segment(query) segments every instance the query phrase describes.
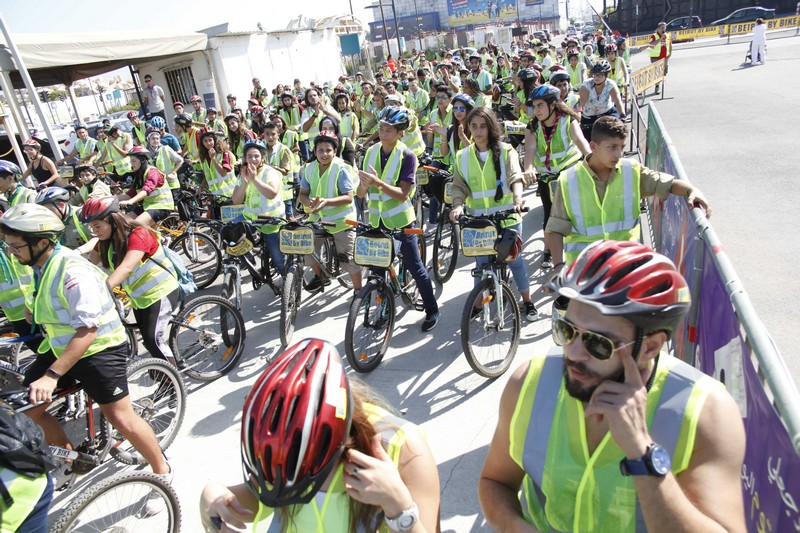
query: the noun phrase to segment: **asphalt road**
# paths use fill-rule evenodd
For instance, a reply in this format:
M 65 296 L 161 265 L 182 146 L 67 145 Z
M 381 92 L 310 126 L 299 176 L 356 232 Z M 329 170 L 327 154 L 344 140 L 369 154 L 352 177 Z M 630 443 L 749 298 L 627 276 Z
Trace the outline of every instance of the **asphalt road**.
M 800 160 L 798 126 L 800 99 L 796 89 L 800 81 L 800 39 L 794 29 L 768 33 L 766 64 L 753 67 L 743 63 L 751 38 L 742 35 L 726 45 L 724 39 L 709 39 L 675 46 L 670 62 L 664 99 L 652 98 L 692 183 L 700 187 L 712 204 L 713 214 L 711 221 L 734 265 L 759 315 L 781 351 L 796 383 L 800 377 L 800 357 L 794 335 L 800 321 L 800 281 L 797 277 L 800 252 L 792 232 L 800 220 L 796 206 L 800 185 L 795 177 Z M 641 54 L 634 57 L 634 70 L 646 64 L 648 59 Z

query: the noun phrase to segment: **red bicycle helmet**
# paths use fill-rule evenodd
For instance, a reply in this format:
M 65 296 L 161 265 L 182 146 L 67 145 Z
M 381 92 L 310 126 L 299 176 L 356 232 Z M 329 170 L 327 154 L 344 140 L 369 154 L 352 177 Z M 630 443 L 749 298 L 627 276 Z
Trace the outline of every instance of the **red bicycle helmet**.
M 81 221 L 86 224 L 95 220 L 107 218 L 110 214 L 119 212 L 119 201 L 117 196 L 90 196 L 83 205 L 80 214 Z
M 549 283 L 549 287 L 562 296 L 588 305 L 609 316 L 622 316 L 647 333 L 664 330 L 670 339 L 690 307 L 691 299 L 687 283 L 668 258 L 639 243 L 627 241 L 599 241 L 585 248 L 574 262 Z
M 315 339 L 306 339 L 290 347 L 274 360 L 259 378 L 245 400 L 242 419 L 241 448 L 244 478 L 246 483 L 264 505 L 273 507 L 309 503 L 340 460 L 349 434 L 352 415 L 352 399 L 346 374 L 336 349 L 328 342 Z

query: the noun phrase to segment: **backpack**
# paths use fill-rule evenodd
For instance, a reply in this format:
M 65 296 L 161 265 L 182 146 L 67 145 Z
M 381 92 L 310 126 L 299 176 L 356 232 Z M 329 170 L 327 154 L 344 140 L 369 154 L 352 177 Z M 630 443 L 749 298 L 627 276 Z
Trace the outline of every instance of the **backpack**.
M 0 401 L 0 465 L 19 474 L 30 478 L 34 478 L 51 471 L 60 464 L 45 441 L 42 429 L 29 418 L 23 414 L 17 414 L 6 402 Z
M 179 302 L 183 303 L 187 296 L 197 291 L 197 287 L 192 272 L 188 270 L 181 256 L 171 249 L 162 245 L 162 249 L 169 260 L 175 272 L 179 287 Z M 163 269 L 169 272 L 168 268 L 154 260 L 157 265 Z

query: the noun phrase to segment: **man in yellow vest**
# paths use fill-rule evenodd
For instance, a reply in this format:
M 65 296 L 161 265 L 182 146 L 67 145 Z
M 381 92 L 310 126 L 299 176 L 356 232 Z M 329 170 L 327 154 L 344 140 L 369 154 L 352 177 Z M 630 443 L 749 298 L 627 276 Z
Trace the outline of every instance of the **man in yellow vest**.
M 413 223 L 416 218 L 411 200 L 415 191 L 415 174 L 418 162 L 416 156 L 400 141 L 410 123 L 410 111 L 404 108 L 395 106 L 388 106 L 380 111 L 378 133 L 381 142 L 370 147 L 364 156 L 363 169 L 359 173 L 360 183 L 356 192 L 359 197 L 368 196 L 369 220 L 370 226 L 387 228 L 392 230 L 413 227 Z M 416 234 L 404 234 L 400 236 L 404 264 L 416 282 L 425 308 L 426 317 L 422 324 L 422 331 L 427 332 L 436 327 L 440 317 L 439 309 L 428 273 L 420 257 Z
M 479 500 L 489 526 L 495 531 L 570 531 L 593 532 L 682 531 L 745 531 L 741 472 L 745 449 L 745 433 L 738 406 L 720 382 L 661 350 L 674 334 L 690 307 L 689 287 L 670 260 L 639 243 L 601 240 L 583 251 L 572 266 L 551 282 L 551 290 L 570 299 L 566 316 L 554 319 L 552 337 L 559 347 L 520 366 L 511 377 L 500 400 L 498 424 L 478 482 Z
M 710 208 L 702 192 L 685 181 L 647 168 L 632 159 L 622 158 L 628 133 L 627 127 L 620 119 L 613 117 L 602 117 L 595 122 L 592 131 L 591 152 L 586 159 L 560 173 L 554 192 L 550 216 L 545 231 L 545 248 L 550 250 L 555 271 L 574 260 L 581 251 L 593 242 L 604 239 L 637 241 L 640 237 L 639 225 L 640 201 L 642 197 L 655 195 L 664 200 L 671 194 L 687 197 L 690 206 L 703 208 L 710 216 Z
M 96 145 L 97 141 L 89 136 L 87 126 L 83 124 L 79 124 L 74 127 L 77 138 L 75 147 L 70 153 L 55 162 L 57 166 L 74 158 L 78 158 L 75 164 L 80 164 L 85 162 L 91 164 L 97 156 L 97 149 Z
M 9 161 L 4 160 L 0 160 L 0 195 L 3 195 L 8 204 L 12 207 L 24 203 L 34 203 L 37 191 L 26 187 L 20 182 L 22 171 L 17 165 Z
M 666 22 L 660 22 L 655 33 L 651 34 L 649 39 L 648 54 L 652 64 L 662 59 L 665 59 L 664 76 L 666 76 L 668 68 L 668 61 L 671 56 L 672 50 L 672 38 L 671 33 L 666 32 Z M 660 83 L 655 86 L 655 94 L 660 94 Z
M 27 369 L 24 384 L 28 388 L 30 401 L 35 404 L 49 403 L 60 379 L 65 376 L 78 380 L 88 395 L 96 402 L 107 419 L 136 449 L 151 466 L 155 473 L 164 475 L 166 480 L 171 481 L 172 473 L 150 425 L 136 414 L 128 395 L 127 368 L 127 337 L 106 282 L 106 275 L 77 253 L 56 243 L 64 228 L 60 218 L 44 206 L 26 204 L 9 209 L 0 220 L 0 228 L 5 234 L 8 250 L 20 264 L 32 267 L 37 288 L 27 318 L 35 316 L 45 335 L 36 359 Z M 56 419 L 45 411 L 45 405 L 29 410 L 26 414 L 43 428 L 47 442 L 57 446 L 72 448 L 72 444 Z

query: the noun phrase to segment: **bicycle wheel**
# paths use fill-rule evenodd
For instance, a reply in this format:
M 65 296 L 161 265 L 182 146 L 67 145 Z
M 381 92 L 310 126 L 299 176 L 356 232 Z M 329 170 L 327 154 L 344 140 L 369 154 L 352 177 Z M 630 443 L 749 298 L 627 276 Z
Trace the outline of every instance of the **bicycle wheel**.
M 92 485 L 66 506 L 50 531 L 54 533 L 119 532 L 145 531 L 155 533 L 178 533 L 181 528 L 181 511 L 179 499 L 174 489 L 157 475 L 149 472 L 126 472 L 102 480 Z M 156 514 L 148 513 L 146 507 L 151 507 L 157 501 L 161 501 L 163 509 Z
M 298 263 L 293 263 L 289 267 L 283 281 L 280 321 L 280 337 L 283 346 L 288 346 L 294 333 L 296 316 L 301 300 L 303 266 Z
M 171 320 L 169 339 L 169 345 L 179 361 L 186 365 L 185 372 L 191 378 L 203 381 L 212 381 L 231 371 L 235 367 L 243 352 L 246 334 L 245 323 L 240 311 L 228 300 L 214 295 L 196 297 L 187 303 L 181 313 Z
M 462 347 L 468 362 L 475 372 L 487 378 L 496 378 L 503 374 L 511 365 L 518 346 L 520 335 L 520 311 L 515 298 L 509 286 L 505 283 L 501 283 L 502 294 L 497 296 L 494 283 L 489 279 L 484 279 L 470 293 L 465 304 L 461 322 L 461 335 Z M 502 321 L 498 314 L 498 296 L 502 304 L 503 312 Z M 479 313 L 473 313 L 473 308 L 483 306 Z
M 231 269 L 231 270 L 224 272 L 222 287 L 220 292 L 220 296 L 234 304 L 237 308 L 241 309 L 241 303 L 236 296 L 236 278 L 239 274 Z
M 136 327 L 125 327 L 126 335 L 128 357 L 129 361 L 133 361 L 139 359 L 138 346 L 138 340 L 135 331 Z
M 444 220 L 444 214 L 437 227 L 435 239 L 433 245 L 433 272 L 436 280 L 442 285 L 451 278 L 455 270 L 458 257 L 458 232 L 456 224 L 448 220 Z
M 338 283 L 343 287 L 350 290 L 354 289 L 351 277 L 341 267 L 339 260 L 336 256 L 335 244 L 332 238 L 325 239 L 322 249 L 320 252 L 320 257 L 330 272 L 339 272 L 339 276 L 337 278 Z
M 378 366 L 387 351 L 392 335 L 395 318 L 395 308 L 394 295 L 390 288 L 382 282 L 372 279 L 361 290 L 350 307 L 345 335 L 345 352 L 352 369 L 363 373 L 372 371 Z
M 214 242 L 212 237 L 199 233 L 192 235 L 186 233 L 173 240 L 169 247 L 183 259 L 185 265 L 192 273 L 198 289 L 204 289 L 213 283 L 220 274 L 222 267 L 222 257 L 220 249 Z
M 135 412 L 151 426 L 162 450 L 166 450 L 175 438 L 182 423 L 185 414 L 187 393 L 185 385 L 176 368 L 162 359 L 148 358 L 132 362 L 128 367 L 128 381 L 129 397 Z M 111 436 L 116 442 L 111 450 L 111 454 L 114 459 L 125 464 L 143 464 L 144 460 L 141 456 L 122 435 L 115 431 Z

